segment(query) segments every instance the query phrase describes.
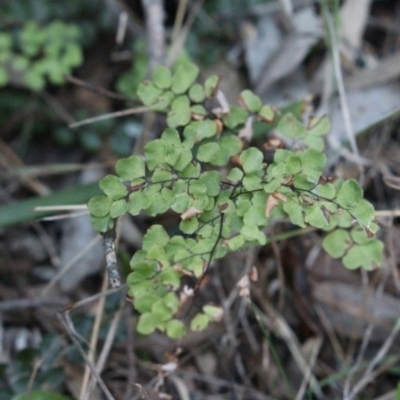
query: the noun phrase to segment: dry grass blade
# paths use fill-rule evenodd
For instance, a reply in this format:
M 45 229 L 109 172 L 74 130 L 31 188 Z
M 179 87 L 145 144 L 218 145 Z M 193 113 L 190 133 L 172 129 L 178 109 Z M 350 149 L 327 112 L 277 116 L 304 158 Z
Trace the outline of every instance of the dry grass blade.
M 100 299 L 97 305 L 95 317 L 87 356 L 88 360 L 94 363 L 95 359 L 95 350 L 98 339 L 100 326 L 104 311 L 105 300 L 105 296 L 100 298 Z M 82 400 L 88 400 L 90 393 L 89 385 L 90 371 L 90 367 L 86 364 L 79 398 Z M 102 294 L 107 288 L 107 279 L 104 274 L 101 292 Z M 100 374 L 100 371 L 97 372 Z
M 166 65 L 169 66 L 173 65 L 173 64 L 183 48 L 187 39 L 189 33 L 194 21 L 198 14 L 204 1 L 205 0 L 198 0 L 192 4 L 190 12 L 185 24 L 182 29 L 180 29 L 179 34 L 177 34 L 176 38 L 172 43 L 170 47 L 166 62 Z
M 311 389 L 318 399 L 323 399 L 323 393 L 317 379 L 312 372 L 309 373 L 310 364 L 305 359 L 300 347 L 299 341 L 291 328 L 285 320 L 274 307 L 265 301 L 264 300 L 263 305 L 268 315 L 268 316 L 262 313 L 258 316 L 261 320 L 264 323 L 279 337 L 284 340 L 297 365 L 302 372 L 304 377 L 308 377 Z
M 311 341 L 312 350 L 306 372 L 304 375 L 302 384 L 296 396 L 295 400 L 299 400 L 303 399 L 311 376 L 313 367 L 315 364 L 318 355 L 322 345 L 322 338 L 320 337 L 315 337 L 317 338 L 312 338 L 308 341 Z
M 188 2 L 187 0 L 179 0 L 178 4 L 178 8 L 177 10 L 173 28 L 173 31 L 171 37 L 171 43 L 174 43 L 177 39 L 180 33 L 185 14 L 187 8 Z
M 358 355 L 356 361 L 353 366 L 346 378 L 343 391 L 344 395 L 344 398 L 348 397 L 353 377 L 358 369 L 359 369 L 363 361 L 369 344 L 370 344 L 374 327 L 374 325 L 370 323 L 367 327 L 363 336 L 362 341 Z M 383 277 L 377 290 L 376 291 L 376 295 L 382 297 L 384 289 L 384 285 L 386 281 L 385 276 L 387 277 L 389 273 L 385 273 Z M 363 284 L 365 280 L 364 290 L 367 296 L 368 294 L 368 288 L 367 283 L 365 278 L 363 281 Z
M 343 77 L 340 63 L 339 46 L 337 36 L 332 17 L 326 5 L 323 8 L 325 19 L 330 40 L 333 67 L 337 85 L 339 94 L 341 108 L 343 116 L 346 134 L 351 147 L 352 151 L 357 158 L 359 158 L 359 152 L 355 137 L 351 119 Z M 358 164 L 361 172 L 362 168 L 362 164 Z
M 375 379 L 379 375 L 375 369 L 377 366 L 387 354 L 395 339 L 400 330 L 400 317 L 396 323 L 387 339 L 382 345 L 378 352 L 374 358 L 369 364 L 363 376 L 359 381 L 353 388 L 348 397 L 343 400 L 351 400 L 355 398 L 365 387 Z
M 51 280 L 42 291 L 42 295 L 46 294 L 62 277 L 64 274 L 68 273 L 69 269 L 81 258 L 92 248 L 99 242 L 100 242 L 101 238 L 100 236 L 99 236 L 95 238 L 77 253 L 75 257 L 68 262 Z
M 81 343 L 85 343 L 90 349 L 94 349 L 82 336 L 77 333 L 70 317 L 71 312 L 87 304 L 99 300 L 104 301 L 105 297 L 119 291 L 125 287 L 124 285 L 119 289 L 105 290 L 102 292 L 90 297 L 75 303 L 62 311 L 57 313 L 58 318 L 64 327 L 68 335 L 77 348 L 82 357 L 85 361 L 86 365 L 90 370 L 93 376 L 108 400 L 115 400 L 102 379 L 98 370 L 89 356 L 87 356 L 81 344 Z M 106 278 L 103 282 L 107 283 Z M 116 316 L 115 320 L 119 320 Z
M 188 379 L 192 379 L 209 385 L 213 385 L 218 387 L 222 389 L 234 389 L 236 393 L 238 393 L 242 399 L 267 400 L 278 400 L 274 398 L 263 393 L 257 391 L 251 388 L 250 389 L 236 383 L 232 382 L 213 376 L 207 376 L 199 374 L 187 370 L 185 371 L 180 371 L 179 375 L 184 377 Z
M 96 379 L 99 385 L 107 399 L 108 400 L 115 400 L 115 399 L 105 384 L 101 377 L 97 372 L 95 367 L 91 361 L 87 356 L 79 340 L 82 340 L 81 336 L 75 331 L 73 324 L 69 316 L 69 310 L 65 310 L 67 311 L 57 313 L 58 318 L 64 327 L 69 337 L 77 348 L 80 354 L 86 363 L 89 367 L 93 375 Z
M 104 368 L 105 363 L 110 352 L 117 330 L 119 324 L 121 320 L 122 315 L 125 303 L 125 299 L 126 298 L 122 297 L 119 307 L 112 320 L 109 329 L 103 346 L 96 363 L 96 371 L 100 374 Z M 93 376 L 88 387 L 87 386 L 86 395 L 82 397 L 84 400 L 88 400 L 90 395 L 94 389 L 96 382 L 96 380 Z M 96 321 L 98 316 L 102 315 L 104 308 L 104 301 L 102 301 L 98 307 L 99 312 L 96 315 Z M 94 333 L 95 331 L 94 327 L 98 328 L 95 322 L 93 330 Z M 98 329 L 96 330 L 96 336 L 98 336 Z M 107 283 L 106 279 L 104 279 L 103 283 Z M 87 372 L 90 373 L 90 369 L 86 369 Z M 94 344 L 97 342 L 93 339 Z M 93 336 L 95 335 L 93 332 Z
M 13 151 L 11 147 L 1 140 L 0 141 L 0 164 L 7 170 L 11 170 L 16 167 L 19 168 L 26 166 L 24 164 L 17 154 Z M 18 176 L 17 179 L 24 185 L 28 188 L 32 190 L 37 194 L 41 196 L 47 195 L 52 192 L 48 187 L 37 179 L 22 176 Z

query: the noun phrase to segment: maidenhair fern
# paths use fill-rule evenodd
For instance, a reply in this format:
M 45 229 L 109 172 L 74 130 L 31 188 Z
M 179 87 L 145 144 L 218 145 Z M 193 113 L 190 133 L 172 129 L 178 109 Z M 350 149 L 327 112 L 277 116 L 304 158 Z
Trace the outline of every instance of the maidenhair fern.
M 267 105 L 263 105 L 261 99 L 249 90 L 241 92 L 238 106 L 229 106 L 218 89 L 219 78 L 211 75 L 202 85 L 196 82 L 200 70 L 191 63 L 180 63 L 173 72 L 162 66 L 155 69 L 152 80 L 144 82 L 138 87 L 138 96 L 149 109 L 166 113 L 167 127 L 159 138 L 145 145 L 143 156 L 133 156 L 117 161 L 115 175 L 107 175 L 99 184 L 105 195 L 93 197 L 88 204 L 95 229 L 104 234 L 114 229 L 117 219 L 127 213 L 135 216 L 142 212 L 153 217 L 171 210 L 180 216 L 179 234 L 170 234 L 162 225 L 153 225 L 144 236 L 142 249 L 136 252 L 129 263 L 133 271 L 126 278 L 134 306 L 140 314 L 138 332 L 148 335 L 156 329 L 164 330 L 172 339 L 182 336 L 188 328 L 178 317 L 184 301 L 194 293 L 182 285 L 181 277 L 189 275 L 201 280 L 212 262 L 231 252 L 250 246 L 266 244 L 265 228 L 275 219 L 287 218 L 293 224 L 300 227 L 310 226 L 329 232 L 322 243 L 324 248 L 333 258 L 341 258 L 347 268 L 363 268 L 368 270 L 380 264 L 383 244 L 373 237 L 379 227 L 374 222 L 374 207 L 363 198 L 363 192 L 356 180 L 328 179 L 323 174 L 327 158 L 323 153 L 323 136 L 330 129 L 327 117 L 311 119 L 306 127 L 291 113 L 284 115 Z M 262 152 L 257 147 L 249 147 L 247 140 L 251 134 L 254 120 L 269 126 L 274 123 L 281 134 L 295 141 L 295 149 L 273 148 L 273 160 L 267 163 Z M 207 306 L 190 321 L 189 328 L 193 330 L 203 329 L 221 312 L 218 307 Z

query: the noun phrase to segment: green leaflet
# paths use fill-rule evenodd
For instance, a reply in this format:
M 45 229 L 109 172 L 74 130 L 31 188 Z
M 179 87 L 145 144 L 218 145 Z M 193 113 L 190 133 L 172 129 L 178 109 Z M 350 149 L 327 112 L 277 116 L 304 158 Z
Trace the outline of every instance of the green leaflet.
M 130 157 L 118 160 L 116 164 L 116 172 L 119 177 L 124 180 L 132 180 L 136 178 L 142 178 L 145 174 L 145 163 L 140 157 L 136 156 L 132 156 Z
M 167 119 L 167 123 L 169 127 L 173 128 L 186 125 L 190 122 L 191 116 L 190 102 L 188 96 L 178 96 L 172 101 L 171 106 L 171 110 L 168 114 Z
M 337 195 L 336 200 L 340 207 L 347 209 L 354 207 L 359 203 L 363 196 L 363 192 L 359 184 L 353 179 L 344 182 L 341 186 L 339 190 Z
M 162 247 L 166 245 L 170 239 L 168 234 L 165 230 L 161 225 L 153 225 L 147 232 L 145 236 L 143 238 L 143 244 L 142 246 L 144 250 L 147 250 L 156 245 Z
M 229 114 L 223 116 L 223 121 L 225 126 L 230 129 L 233 129 L 240 125 L 244 124 L 246 121 L 248 116 L 248 112 L 242 108 L 237 106 L 232 106 L 231 105 Z
M 188 95 L 191 100 L 196 103 L 200 103 L 204 101 L 205 97 L 204 89 L 203 88 L 200 84 L 196 83 L 190 87 Z
M 362 268 L 366 270 L 371 270 L 380 265 L 381 267 L 382 261 L 383 242 L 375 240 L 372 240 L 368 242 L 361 245 L 356 244 L 351 247 L 348 252 L 343 258 L 343 262 L 347 269 L 353 269 Z
M 335 196 L 336 191 L 335 186 L 329 183 L 324 183 L 326 184 L 321 184 L 317 186 L 316 190 L 316 194 L 320 197 L 323 198 L 330 200 L 334 198 Z
M 171 319 L 173 320 L 168 321 L 165 327 L 167 335 L 172 339 L 178 339 L 182 337 L 186 333 L 186 329 L 183 322 L 175 319 Z
M 300 154 L 302 166 L 302 173 L 307 176 L 312 180 L 317 182 L 322 174 L 324 168 L 327 160 L 325 154 L 321 153 L 313 149 L 309 149 Z
M 102 179 L 99 183 L 100 187 L 107 196 L 108 197 L 112 200 L 117 200 L 123 197 L 128 193 L 127 190 L 126 186 L 123 184 L 119 178 L 113 175 L 108 175 Z
M 240 101 L 243 103 L 247 110 L 254 113 L 259 112 L 262 106 L 262 102 L 260 98 L 251 91 L 249 90 L 245 90 L 241 92 L 240 97 Z
M 163 164 L 165 162 L 166 150 L 165 144 L 164 140 L 157 139 L 148 143 L 144 148 L 144 153 L 146 157 L 146 162 L 148 167 L 150 171 L 154 170 L 156 166 Z
M 236 167 L 232 169 L 231 170 L 227 176 L 227 179 L 231 181 L 232 182 L 237 182 L 241 180 L 243 176 L 243 171 Z
M 370 203 L 364 199 L 363 199 L 358 202 L 356 206 L 350 209 L 349 211 L 352 216 L 357 219 L 358 222 L 367 228 L 369 228 L 369 227 L 372 222 L 374 218 L 374 209 L 371 203 Z
M 110 208 L 110 217 L 115 219 L 123 215 L 128 211 L 129 207 L 129 206 L 123 198 L 112 203 L 111 207 Z
M 148 335 L 152 333 L 158 328 L 163 328 L 163 326 L 162 321 L 157 318 L 153 313 L 149 312 L 144 312 L 139 318 L 139 320 L 136 328 L 138 332 L 139 333 L 143 335 Z
M 160 65 L 158 65 L 154 70 L 152 76 L 152 81 L 157 88 L 162 89 L 166 89 L 170 88 L 172 81 L 172 75 L 170 69 L 164 66 Z
M 158 98 L 159 98 L 163 91 L 159 88 L 154 85 L 151 81 L 146 81 L 141 83 L 140 83 L 138 87 L 137 94 L 140 99 L 143 103 L 144 105 L 149 106 L 156 102 Z
M 88 204 L 88 209 L 92 216 L 97 217 L 104 217 L 108 215 L 109 214 L 112 203 L 112 202 L 108 197 L 104 196 L 96 196 L 92 198 L 91 198 Z
M 327 235 L 324 239 L 322 243 L 324 249 L 331 257 L 336 258 L 344 257 L 343 256 L 351 245 L 352 241 L 349 234 L 346 230 L 342 229 L 338 229 L 333 231 Z
M 204 162 L 210 162 L 217 154 L 220 150 L 220 146 L 216 143 L 214 143 L 210 142 L 212 143 L 207 143 L 200 146 L 197 153 L 196 157 L 199 161 Z
M 246 150 L 244 150 L 240 156 L 240 160 L 242 164 L 243 169 L 246 174 L 250 174 L 257 171 L 261 170 L 263 166 L 263 155 L 261 151 L 253 147 Z
M 171 89 L 174 93 L 179 94 L 186 92 L 195 81 L 199 73 L 199 68 L 195 65 L 191 63 L 187 62 L 181 62 L 178 66 L 172 76 L 171 83 Z
M 216 135 L 217 131 L 217 126 L 215 121 L 214 120 L 204 119 L 206 120 L 191 122 L 190 127 L 192 128 L 195 133 L 195 141 L 198 142 L 202 141 L 203 139 L 210 138 Z
M 207 171 L 202 174 L 199 179 L 206 187 L 206 192 L 208 196 L 216 196 L 220 193 L 221 189 L 220 184 L 221 186 L 221 174 L 217 171 Z
M 202 313 L 198 313 L 192 320 L 190 324 L 190 329 L 193 331 L 201 331 L 205 329 L 208 325 L 210 321 L 210 318 L 206 315 Z
M 236 155 L 241 151 L 242 147 L 242 143 L 240 139 L 235 135 L 229 134 L 225 134 L 217 141 L 220 147 L 220 151 L 216 155 L 211 161 L 210 163 L 215 166 L 224 166 L 229 162 L 230 158 Z
M 318 204 L 313 204 L 310 208 L 306 210 L 304 220 L 309 224 L 314 227 L 322 229 L 327 226 L 328 222 L 324 213 L 321 208 L 322 207 Z

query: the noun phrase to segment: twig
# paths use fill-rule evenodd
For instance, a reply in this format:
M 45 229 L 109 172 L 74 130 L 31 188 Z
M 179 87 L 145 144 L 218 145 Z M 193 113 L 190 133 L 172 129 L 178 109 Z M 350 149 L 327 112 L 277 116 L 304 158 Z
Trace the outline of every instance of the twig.
M 142 0 L 142 5 L 143 5 L 146 23 L 147 37 L 147 50 L 149 58 L 149 72 L 151 73 L 156 66 L 164 63 L 165 49 L 164 12 L 162 0 Z
M 89 118 L 85 120 L 73 123 L 69 125 L 69 128 L 73 129 L 81 126 L 101 121 L 113 118 L 117 118 L 135 114 L 139 114 L 147 112 L 149 110 L 148 107 L 143 106 L 141 107 L 131 108 L 129 109 L 115 112 L 106 114 L 104 114 L 100 116 Z
M 171 66 L 175 61 L 181 50 L 184 46 L 191 28 L 198 13 L 204 1 L 205 0 L 197 0 L 192 6 L 190 12 L 188 16 L 185 24 L 181 30 L 180 29 L 180 34 L 176 36 L 176 38 L 170 47 L 166 62 L 166 66 Z
M 115 233 L 115 227 L 108 231 L 103 235 L 104 239 L 103 243 L 104 243 L 106 263 L 106 268 L 111 289 L 112 288 L 118 288 L 121 286 L 121 282 L 119 274 L 117 267 L 117 261 L 115 243 L 116 234 Z
M 95 319 L 93 324 L 91 337 L 87 356 L 90 361 L 93 362 L 95 361 L 95 353 L 96 345 L 98 338 L 100 327 L 101 322 L 104 310 L 105 296 L 103 296 L 98 303 L 96 311 Z M 90 394 L 89 382 L 90 374 L 90 367 L 86 364 L 80 392 L 79 399 L 83 400 L 87 400 Z M 102 292 L 106 291 L 108 282 L 104 274 L 103 281 L 101 291 Z M 100 374 L 101 371 L 98 371 L 96 368 L 96 371 Z
M 308 371 L 309 364 L 305 359 L 300 347 L 300 345 L 296 336 L 291 328 L 285 320 L 271 304 L 264 302 L 263 306 L 268 316 L 257 309 L 256 315 L 260 322 L 266 322 L 275 333 L 277 335 L 283 340 L 284 340 L 292 355 L 294 360 L 301 371 Z M 324 396 L 320 386 L 314 374 L 310 371 L 309 382 L 314 394 L 318 399 L 322 399 Z M 252 308 L 256 311 L 256 308 L 253 304 Z
M 237 392 L 241 394 L 243 399 L 264 400 L 277 400 L 271 397 L 252 388 L 247 388 L 242 385 L 236 384 L 238 383 L 233 383 L 215 376 L 208 376 L 189 371 L 179 371 L 177 374 L 186 378 L 187 379 L 191 379 L 206 383 L 210 385 L 218 386 L 222 388 L 234 388 Z
M 173 31 L 171 37 L 171 43 L 174 43 L 177 39 L 180 33 L 185 13 L 187 8 L 188 2 L 187 0 L 179 0 L 178 4 L 178 8 L 177 10 L 173 28 Z
M 302 383 L 298 392 L 295 400 L 300 400 L 304 398 L 304 395 L 311 376 L 313 367 L 315 364 L 317 357 L 322 345 L 322 338 L 320 337 L 316 337 L 317 341 L 312 350 L 310 357 L 309 363 L 305 372 Z
M 43 90 L 41 93 L 40 91 L 40 96 L 44 99 L 61 119 L 66 123 L 70 124 L 75 122 L 75 120 L 69 113 L 61 103 L 52 96 Z
M 125 321 L 126 321 L 127 336 L 126 343 L 128 370 L 126 381 L 126 387 L 124 395 L 122 400 L 131 400 L 133 393 L 133 387 L 131 383 L 132 382 L 136 381 L 137 373 L 136 374 L 135 364 L 134 341 L 134 329 L 133 325 L 131 309 L 127 307 L 125 311 L 126 313 Z
M 65 307 L 69 302 L 67 298 L 57 297 L 31 297 L 33 298 L 16 299 L 1 301 L 0 304 L 0 311 L 3 312 L 11 311 L 15 310 L 26 309 L 42 307 Z
M 70 318 L 69 313 L 73 308 L 69 308 L 71 309 L 65 310 L 56 314 L 62 324 L 66 330 L 69 336 L 77 348 L 80 354 L 87 364 L 91 370 L 93 375 L 96 379 L 100 387 L 108 400 L 115 400 L 111 393 L 105 384 L 103 380 L 97 372 L 95 367 L 91 361 L 89 360 L 78 339 L 83 340 L 86 344 L 86 341 L 76 332 L 72 322 Z M 84 299 L 87 301 L 93 300 L 93 298 L 98 298 L 97 294 L 90 299 Z M 104 292 L 100 295 L 104 296 Z M 78 307 L 75 304 L 74 308 Z M 84 302 L 80 302 L 81 305 Z M 112 291 L 107 292 L 111 293 Z
M 114 92 L 99 86 L 82 80 L 78 78 L 74 77 L 70 75 L 66 75 L 65 77 L 67 81 L 71 83 L 84 88 L 91 91 L 106 97 L 124 101 L 129 100 L 129 98 L 123 95 Z M 70 121 L 67 122 L 71 123 Z
M 353 366 L 346 377 L 345 385 L 344 383 L 343 397 L 346 398 L 349 396 L 353 375 L 359 370 L 364 358 L 365 353 L 370 342 L 374 327 L 372 323 L 368 324 L 368 325 L 363 338 L 357 359 Z M 379 298 L 383 295 L 384 287 L 386 281 L 383 277 L 376 291 L 376 297 Z M 365 296 L 368 296 L 369 287 L 363 278 L 363 291 L 365 292 Z M 386 276 L 388 275 L 386 272 Z
M 369 364 L 362 378 L 354 387 L 349 396 L 343 400 L 351 400 L 367 385 L 376 377 L 378 371 L 374 371 L 374 370 L 378 363 L 381 362 L 389 350 L 396 336 L 400 330 L 400 317 L 397 321 L 390 334 L 382 345 L 380 349 L 374 358 Z

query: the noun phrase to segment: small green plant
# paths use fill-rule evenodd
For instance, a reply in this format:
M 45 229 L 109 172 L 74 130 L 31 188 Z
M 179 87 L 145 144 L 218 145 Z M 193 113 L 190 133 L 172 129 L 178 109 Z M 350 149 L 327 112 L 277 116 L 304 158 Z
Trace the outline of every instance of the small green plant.
M 63 368 L 59 365 L 60 351 L 62 344 L 58 338 L 52 335 L 46 335 L 43 340 L 39 348 L 27 348 L 16 353 L 14 362 L 11 364 L 0 364 L 0 400 L 22 400 L 26 399 L 59 400 L 69 400 L 65 397 L 54 393 L 59 390 L 65 378 Z M 32 380 L 33 373 L 35 379 Z M 35 364 L 37 367 L 34 372 Z
M 66 24 L 61 21 L 55 21 L 45 26 L 39 26 L 36 22 L 30 21 L 14 34 L 10 32 L 0 33 L 0 87 L 6 85 L 11 81 L 16 81 L 32 90 L 42 90 L 47 82 L 57 85 L 64 83 L 64 76 L 70 73 L 74 67 L 79 66 L 83 60 L 82 49 L 79 41 L 81 33 L 78 26 L 71 24 Z
M 302 227 L 310 226 L 329 232 L 322 243 L 324 248 L 333 258 L 341 258 L 347 268 L 362 268 L 369 270 L 380 264 L 383 244 L 373 237 L 379 227 L 374 223 L 374 207 L 363 198 L 363 191 L 355 180 L 329 179 L 322 174 L 327 160 L 323 152 L 323 135 L 328 132 L 330 125 L 326 117 L 312 118 L 306 127 L 291 113 L 284 114 L 263 103 L 260 98 L 247 89 L 241 93 L 238 106 L 228 106 L 218 90 L 219 77 L 211 76 L 202 84 L 196 82 L 200 70 L 194 65 L 186 62 L 178 64 L 173 71 L 163 66 L 156 67 L 151 80 L 139 84 L 138 96 L 149 109 L 166 113 L 168 127 L 159 138 L 147 144 L 144 149 L 144 157 L 133 156 L 119 160 L 116 165 L 116 175 L 108 175 L 99 182 L 104 195 L 93 197 L 88 204 L 94 228 L 104 234 L 114 229 L 117 219 L 127 213 L 135 216 L 142 212 L 152 217 L 170 210 L 180 215 L 179 234 L 171 235 L 160 225 L 153 225 L 144 236 L 142 249 L 134 254 L 130 263 L 132 271 L 126 279 L 134 306 L 141 315 L 137 327 L 141 334 L 150 334 L 156 329 L 166 332 L 170 338 L 179 338 L 188 328 L 179 317 L 183 304 L 193 293 L 182 285 L 181 278 L 187 274 L 202 280 L 213 261 L 233 251 L 255 245 L 264 245 L 268 241 L 263 229 L 276 218 L 288 218 L 292 224 Z M 274 123 L 283 135 L 291 140 L 293 150 L 275 147 L 272 161 L 267 163 L 262 152 L 242 138 L 251 136 L 252 126 L 255 121 L 265 124 L 266 130 Z M 189 323 L 190 330 L 201 330 L 220 315 L 221 309 L 207 304 Z

